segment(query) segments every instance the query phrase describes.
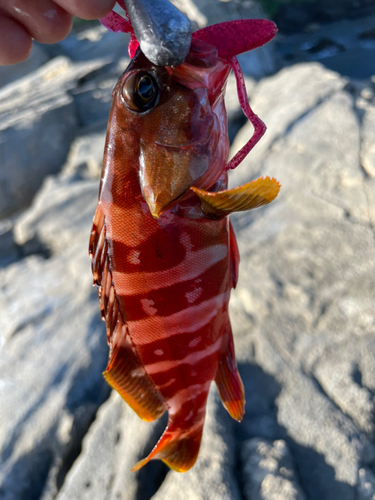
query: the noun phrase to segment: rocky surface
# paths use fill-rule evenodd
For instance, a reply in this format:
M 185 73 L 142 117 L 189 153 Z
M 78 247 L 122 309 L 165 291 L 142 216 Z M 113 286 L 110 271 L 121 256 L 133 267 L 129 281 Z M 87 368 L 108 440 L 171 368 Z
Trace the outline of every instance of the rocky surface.
M 230 303 L 238 363 L 246 391 L 246 415 L 241 425 L 231 420 L 223 408 L 214 387 L 210 393 L 205 430 L 200 455 L 194 468 L 184 474 L 175 473 L 156 460 L 137 473 L 130 473 L 131 466 L 150 451 L 166 424 L 165 418 L 153 424 L 142 422 L 106 384 L 101 376 L 107 357 L 104 326 L 100 319 L 87 253 L 87 242 L 96 201 L 111 87 L 127 62 L 125 54 L 108 57 L 99 45 L 116 47 L 102 29 L 90 30 L 55 48 L 59 55 L 30 74 L 0 91 L 0 124 L 4 124 L 0 144 L 1 151 L 0 184 L 2 207 L 0 225 L 0 500 L 180 500 L 373 500 L 375 496 L 375 353 L 373 291 L 375 287 L 375 79 L 360 80 L 342 76 L 315 62 L 297 63 L 259 81 L 247 77 L 248 90 L 254 110 L 266 123 L 269 131 L 249 156 L 231 175 L 232 186 L 266 174 L 277 178 L 283 186 L 278 199 L 269 206 L 232 217 L 241 253 L 240 281 Z M 233 154 L 251 135 L 251 125 L 245 123 L 235 98 L 233 79 L 229 81 L 227 103 Z M 191 2 L 197 25 L 204 25 L 212 10 L 212 2 Z M 220 10 L 232 17 L 234 2 L 220 2 Z M 32 184 L 34 189 L 11 203 L 26 184 Z M 29 203 L 36 192 L 32 206 L 12 216 L 13 211 Z M 15 171 L 21 164 L 27 181 Z M 44 176 L 62 170 L 51 178 Z
M 350 18 L 341 20 L 328 24 L 312 23 L 307 33 L 300 32 L 292 36 L 281 33 L 276 42 L 279 56 L 283 59 L 283 63 L 289 65 L 304 61 L 319 61 L 329 69 L 336 71 L 345 76 L 356 79 L 369 79 L 375 72 L 375 61 L 373 55 L 375 48 L 375 8 L 373 4 L 371 15 L 354 20 Z M 316 4 L 313 1 L 310 5 Z
M 260 412 L 252 394 L 244 426 L 249 437 L 258 436 L 270 439 L 285 439 L 294 458 L 301 485 L 308 498 L 355 499 L 357 494 L 359 469 L 365 464 L 371 469 L 374 458 L 373 434 L 374 406 L 374 350 L 373 331 L 375 319 L 372 304 L 372 290 L 374 286 L 374 234 L 371 217 L 373 202 L 366 193 L 373 187 L 373 178 L 363 169 L 361 159 L 373 164 L 368 149 L 362 150 L 362 138 L 371 133 L 371 127 L 361 129 L 362 118 L 373 113 L 373 102 L 369 101 L 358 109 L 358 91 L 344 79 L 316 65 L 300 65 L 283 71 L 258 85 L 254 97 L 254 107 L 270 128 L 267 136 L 232 177 L 233 183 L 242 182 L 249 171 L 276 177 L 283 186 L 277 203 L 264 210 L 234 217 L 242 258 L 239 284 L 232 303 L 238 356 L 246 365 L 253 359 L 273 388 L 272 403 L 275 417 L 270 419 L 269 411 Z M 246 139 L 250 128 L 246 125 L 236 138 L 233 148 L 237 149 Z M 306 83 L 298 93 L 294 89 L 302 77 Z M 253 405 L 256 421 L 252 418 Z
M 86 248 L 87 240 L 83 227 L 90 227 L 97 194 L 97 182 L 89 181 L 74 185 L 57 181 L 47 183 L 39 196 L 41 200 L 47 200 L 46 191 L 50 193 L 49 201 L 40 212 L 37 205 L 15 222 L 16 239 L 20 249 L 26 248 L 23 258 L 0 269 L 1 346 L 0 357 L 1 388 L 0 429 L 1 455 L 0 480 L 0 498 L 6 500 L 26 500 L 44 498 L 54 498 L 80 448 L 82 437 L 89 427 L 99 406 L 108 395 L 109 390 L 101 375 L 106 363 L 107 351 L 102 324 L 97 309 L 97 295 L 91 285 L 90 266 Z M 58 225 L 53 231 L 47 222 L 52 220 Z
M 59 56 L 29 75 L 25 76 L 16 82 L 10 83 L 0 90 L 0 129 L 1 133 L 0 150 L 1 165 L 0 176 L 0 218 L 29 204 L 47 174 L 56 173 L 64 162 L 71 143 L 78 130 L 78 121 L 76 108 L 70 91 L 78 86 L 79 80 L 103 67 L 105 61 L 98 59 L 75 65 L 66 56 Z
M 264 498 L 269 498 L 273 500 L 305 500 L 306 498 L 298 483 L 291 456 L 285 441 L 281 440 L 277 440 L 272 443 L 259 438 L 254 438 L 245 442 L 242 448 L 242 458 L 243 468 L 242 473 L 244 477 L 244 495 L 247 500 L 260 500 Z

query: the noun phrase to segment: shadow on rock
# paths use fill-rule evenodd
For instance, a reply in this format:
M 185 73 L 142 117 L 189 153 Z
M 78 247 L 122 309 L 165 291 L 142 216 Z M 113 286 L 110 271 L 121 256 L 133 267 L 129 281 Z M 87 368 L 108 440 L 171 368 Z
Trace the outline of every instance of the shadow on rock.
M 245 441 L 255 438 L 261 438 L 268 441 L 283 440 L 287 443 L 292 459 L 297 479 L 308 500 L 345 500 L 354 499 L 355 492 L 353 487 L 336 479 L 334 468 L 327 464 L 323 455 L 311 448 L 298 443 L 289 436 L 285 428 L 278 423 L 278 414 L 277 400 L 282 388 L 275 378 L 264 372 L 259 366 L 252 364 L 243 364 L 238 366 L 245 386 L 246 410 L 243 425 L 236 427 L 236 436 L 238 444 L 241 448 Z M 245 478 L 243 473 L 239 478 L 244 497 L 248 499 L 244 484 Z M 242 463 L 240 468 L 245 469 L 246 464 Z M 269 473 L 275 473 L 271 469 Z

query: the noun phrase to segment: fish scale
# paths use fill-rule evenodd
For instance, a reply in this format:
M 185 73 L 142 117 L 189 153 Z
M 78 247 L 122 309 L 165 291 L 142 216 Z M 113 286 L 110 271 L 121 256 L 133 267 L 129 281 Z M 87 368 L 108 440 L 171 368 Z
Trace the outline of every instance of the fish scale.
M 141 418 L 152 421 L 168 410 L 169 418 L 167 428 L 150 454 L 133 467 L 135 471 L 152 459 L 160 459 L 177 471 L 184 472 L 193 466 L 198 456 L 204 422 L 207 398 L 211 383 L 215 380 L 223 404 L 234 419 L 241 421 L 245 406 L 243 386 L 237 370 L 228 309 L 230 291 L 237 283 L 239 254 L 234 232 L 228 217 L 231 212 L 250 209 L 269 203 L 277 196 L 279 185 L 273 178 L 258 179 L 233 190 L 227 190 L 227 170 L 236 166 L 261 137 L 266 129 L 247 104 L 243 79 L 234 55 L 264 44 L 276 34 L 275 24 L 262 20 L 225 23 L 194 32 L 191 48 L 184 64 L 175 68 L 155 66 L 141 53 L 133 33 L 129 50 L 133 59 L 114 89 L 105 150 L 98 202 L 90 242 L 94 283 L 98 288 L 100 309 L 107 326 L 109 361 L 104 376 Z M 229 146 L 224 99 L 226 81 L 231 69 L 235 72 L 241 106 L 254 125 L 255 133 L 244 148 L 227 164 Z M 112 13 L 103 20 L 103 24 L 116 30 L 132 31 L 129 21 L 121 21 L 120 15 Z M 222 43 L 226 35 L 231 37 L 230 43 Z

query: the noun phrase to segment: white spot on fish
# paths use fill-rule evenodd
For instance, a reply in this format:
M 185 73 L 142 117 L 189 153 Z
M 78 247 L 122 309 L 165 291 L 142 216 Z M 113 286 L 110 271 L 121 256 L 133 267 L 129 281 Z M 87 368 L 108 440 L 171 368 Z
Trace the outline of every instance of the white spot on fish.
M 156 355 L 160 356 L 164 354 L 164 351 L 162 349 L 158 349 L 154 351 L 155 355 Z
M 131 376 L 132 377 L 143 377 L 144 375 L 144 373 L 142 369 L 141 368 L 137 368 L 133 370 L 132 369 Z
M 180 237 L 180 241 L 186 250 L 186 256 L 187 256 L 191 253 L 192 253 L 194 245 L 191 242 L 191 238 L 189 234 L 187 233 L 182 233 Z
M 142 299 L 140 300 L 142 307 L 143 311 L 147 314 L 151 316 L 157 313 L 157 310 L 154 306 L 154 301 L 150 299 Z
M 186 421 L 190 420 L 193 416 L 193 411 L 190 411 L 190 414 L 189 412 L 188 416 L 183 420 Z
M 175 217 L 173 213 L 169 211 L 168 211 L 161 214 L 158 220 L 160 226 L 165 227 L 173 221 Z
M 56 15 L 56 10 L 54 9 L 51 9 L 47 10 L 44 14 L 44 16 L 50 19 L 53 19 Z
M 195 338 L 189 342 L 188 346 L 191 347 L 196 347 L 201 341 L 201 336 L 199 336 Z
M 188 302 L 188 303 L 192 304 L 193 303 L 201 296 L 203 289 L 200 287 L 199 287 L 194 290 L 185 293 L 185 296 Z
M 128 262 L 135 265 L 139 265 L 141 261 L 139 260 L 140 251 L 136 250 L 132 250 L 129 254 L 127 258 Z

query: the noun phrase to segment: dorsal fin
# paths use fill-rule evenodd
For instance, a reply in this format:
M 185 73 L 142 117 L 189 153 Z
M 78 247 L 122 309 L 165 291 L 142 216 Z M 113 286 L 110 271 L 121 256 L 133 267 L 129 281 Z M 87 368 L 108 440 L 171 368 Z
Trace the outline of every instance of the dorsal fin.
M 160 394 L 154 386 L 139 359 L 131 341 L 126 324 L 119 307 L 113 282 L 108 253 L 108 246 L 106 238 L 105 218 L 98 204 L 94 218 L 89 247 L 89 253 L 92 260 L 92 269 L 94 280 L 94 284 L 98 286 L 99 302 L 102 318 L 106 322 L 107 330 L 107 340 L 110 347 L 109 360 L 107 368 L 103 375 L 107 381 L 123 398 L 142 420 L 151 421 L 157 419 L 165 412 L 166 406 Z

